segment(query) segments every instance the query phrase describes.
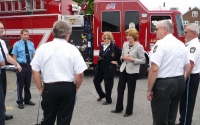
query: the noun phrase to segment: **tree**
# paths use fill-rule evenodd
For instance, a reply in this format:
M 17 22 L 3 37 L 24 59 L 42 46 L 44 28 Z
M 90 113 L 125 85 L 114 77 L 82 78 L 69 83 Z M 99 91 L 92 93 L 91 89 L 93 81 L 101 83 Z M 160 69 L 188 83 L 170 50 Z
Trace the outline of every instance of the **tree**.
M 81 5 L 83 1 L 87 2 L 88 4 L 88 10 L 85 11 L 84 14 L 93 14 L 94 12 L 94 0 L 73 0 L 73 1 L 77 2 L 79 6 Z

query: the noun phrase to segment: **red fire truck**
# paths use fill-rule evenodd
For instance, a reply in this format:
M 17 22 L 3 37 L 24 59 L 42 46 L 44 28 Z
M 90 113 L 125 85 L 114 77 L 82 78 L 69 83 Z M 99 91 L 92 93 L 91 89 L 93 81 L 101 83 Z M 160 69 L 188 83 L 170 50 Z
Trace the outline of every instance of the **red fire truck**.
M 156 24 L 159 20 L 170 19 L 174 25 L 174 35 L 183 42 L 184 40 L 184 30 L 182 16 L 180 12 L 175 10 L 166 10 L 150 11 L 138 0 L 94 0 L 94 15 L 82 15 L 79 13 L 81 9 L 77 4 L 71 0 L 0 0 L 0 21 L 3 22 L 5 29 L 5 34 L 3 38 L 7 43 L 10 49 L 16 41 L 20 39 L 19 34 L 20 30 L 24 28 L 30 30 L 30 38 L 34 43 L 36 48 L 40 46 L 40 45 L 53 39 L 52 32 L 52 25 L 54 21 L 61 20 L 66 20 L 71 22 L 73 26 L 73 32 L 69 42 L 75 45 L 79 49 L 83 56 L 88 66 L 95 66 L 97 63 L 100 46 L 102 43 L 101 37 L 104 31 L 110 31 L 114 34 L 115 42 L 121 49 L 123 44 L 126 40 L 124 31 L 129 28 L 135 27 L 139 32 L 139 41 L 143 46 L 145 50 L 145 55 L 147 60 L 145 64 L 141 66 L 139 76 L 141 76 L 147 71 L 148 65 L 148 53 L 156 42 L 156 38 L 154 32 Z M 87 4 L 82 5 L 82 9 L 87 8 Z

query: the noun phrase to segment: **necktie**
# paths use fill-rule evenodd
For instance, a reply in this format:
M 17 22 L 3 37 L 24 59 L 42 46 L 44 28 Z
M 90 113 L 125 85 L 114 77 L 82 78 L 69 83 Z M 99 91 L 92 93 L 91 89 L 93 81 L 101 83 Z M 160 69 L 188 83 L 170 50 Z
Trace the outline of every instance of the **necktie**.
M 25 50 L 26 56 L 27 64 L 30 64 L 30 57 L 28 49 L 27 42 L 23 42 L 25 43 Z
M 7 59 L 5 55 L 5 53 L 2 46 L 1 41 L 0 44 L 1 51 L 3 55 L 5 62 L 6 66 L 7 64 Z

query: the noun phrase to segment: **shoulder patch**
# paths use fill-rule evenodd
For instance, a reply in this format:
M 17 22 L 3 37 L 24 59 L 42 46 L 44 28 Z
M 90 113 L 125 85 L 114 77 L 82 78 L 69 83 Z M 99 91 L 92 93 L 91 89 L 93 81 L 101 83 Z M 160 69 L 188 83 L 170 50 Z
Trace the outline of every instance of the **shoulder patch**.
M 191 47 L 190 49 L 190 53 L 194 53 L 196 50 L 196 48 L 195 47 Z
M 155 53 L 157 49 L 158 45 L 156 45 L 153 50 L 153 53 Z

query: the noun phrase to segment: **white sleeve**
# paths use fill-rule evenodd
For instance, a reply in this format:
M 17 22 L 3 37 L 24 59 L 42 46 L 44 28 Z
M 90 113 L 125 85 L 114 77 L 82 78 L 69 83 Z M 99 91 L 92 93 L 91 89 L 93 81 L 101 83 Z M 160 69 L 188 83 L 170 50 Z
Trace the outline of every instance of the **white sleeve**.
M 8 49 L 7 48 L 4 40 L 1 40 L 0 42 L 1 42 L 5 55 L 9 54 L 8 53 Z
M 197 52 L 196 47 L 192 46 L 193 47 L 187 47 L 187 50 L 189 54 L 189 60 L 193 61 L 195 65 L 197 60 L 198 54 L 198 50 Z
M 165 49 L 164 51 L 164 49 L 161 44 L 156 44 L 158 45 L 155 45 L 151 53 L 150 62 L 151 65 L 152 61 L 154 63 L 160 67 L 161 64 L 163 59 Z
M 80 52 L 77 50 L 78 51 L 75 56 L 74 59 L 74 68 L 75 74 L 79 74 L 84 72 L 87 68 L 86 63 L 85 63 L 83 58 Z
M 37 71 L 37 72 L 41 71 L 40 61 L 39 57 L 40 59 L 40 52 L 41 48 L 40 50 L 41 47 L 37 49 L 33 58 L 30 64 L 33 70 Z

